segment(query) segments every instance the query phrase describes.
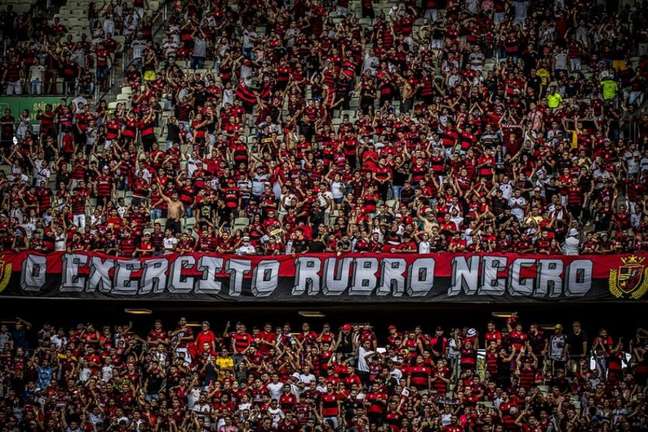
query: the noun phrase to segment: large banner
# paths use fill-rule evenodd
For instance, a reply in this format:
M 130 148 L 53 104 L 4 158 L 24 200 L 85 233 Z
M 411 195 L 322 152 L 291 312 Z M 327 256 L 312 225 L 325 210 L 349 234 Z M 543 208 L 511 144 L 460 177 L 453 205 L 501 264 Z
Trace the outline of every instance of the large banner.
M 18 119 L 21 113 L 25 109 L 29 111 L 31 121 L 33 124 L 38 123 L 38 111 L 44 112 L 47 104 L 51 104 L 53 108 L 64 103 L 64 98 L 53 96 L 11 96 L 9 97 L 0 97 L 0 112 L 4 112 L 4 109 L 8 108 L 11 109 L 14 118 Z
M 168 300 L 191 300 L 225 302 L 273 301 L 282 302 L 465 302 L 472 303 L 495 302 L 618 301 L 642 301 L 648 288 L 648 254 L 630 255 L 568 256 L 524 255 L 511 253 L 493 254 L 463 254 L 441 253 L 423 255 L 415 254 L 314 254 L 279 256 L 242 256 L 207 254 L 172 255 L 142 258 L 121 258 L 98 253 L 54 253 L 45 255 L 29 251 L 0 253 L 0 298 L 18 297 Z

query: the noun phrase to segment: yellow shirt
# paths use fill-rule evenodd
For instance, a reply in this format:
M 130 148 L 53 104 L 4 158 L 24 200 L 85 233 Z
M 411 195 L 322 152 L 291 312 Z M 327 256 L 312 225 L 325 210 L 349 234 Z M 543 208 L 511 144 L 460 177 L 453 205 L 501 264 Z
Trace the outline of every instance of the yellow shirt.
M 614 99 L 616 96 L 618 88 L 616 81 L 608 79 L 601 81 L 603 99 L 606 100 Z
M 538 76 L 541 80 L 541 82 L 542 86 L 546 87 L 549 81 L 550 75 L 550 73 L 547 69 L 541 68 L 536 71 L 536 76 Z
M 578 135 L 576 131 L 572 131 L 571 142 L 571 148 L 577 148 L 578 146 Z
M 234 365 L 234 361 L 233 358 L 228 356 L 229 357 L 218 357 L 215 362 L 217 367 L 222 370 L 229 370 L 233 369 Z
M 556 92 L 556 93 L 551 94 L 547 95 L 547 105 L 548 107 L 553 109 L 558 107 L 562 101 L 562 98 L 560 94 Z

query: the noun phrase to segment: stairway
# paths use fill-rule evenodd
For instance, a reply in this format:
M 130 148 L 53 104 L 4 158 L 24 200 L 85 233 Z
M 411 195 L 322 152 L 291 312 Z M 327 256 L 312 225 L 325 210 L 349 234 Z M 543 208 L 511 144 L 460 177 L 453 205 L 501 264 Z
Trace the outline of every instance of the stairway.
M 60 9 L 57 15 L 62 23 L 67 29 L 69 33 L 73 35 L 73 40 L 77 41 L 81 38 L 81 34 L 86 34 L 89 39 L 91 39 L 88 17 L 88 7 L 92 0 L 68 0 Z M 101 2 L 96 3 L 101 4 Z
M 32 6 L 35 2 L 35 0 L 4 0 L 0 2 L 0 10 L 5 11 L 7 6 L 12 6 L 14 13 L 21 14 L 29 11 Z

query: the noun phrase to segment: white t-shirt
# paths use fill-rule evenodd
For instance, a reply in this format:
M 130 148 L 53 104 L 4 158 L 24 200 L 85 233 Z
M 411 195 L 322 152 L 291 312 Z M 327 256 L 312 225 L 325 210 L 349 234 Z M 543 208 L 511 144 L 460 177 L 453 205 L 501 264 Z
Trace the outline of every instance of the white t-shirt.
M 251 244 L 243 244 L 236 250 L 237 254 L 242 255 L 248 255 L 255 254 L 256 252 L 256 248 Z
M 45 66 L 38 64 L 40 65 L 32 65 L 29 70 L 30 72 L 30 81 L 37 81 L 35 80 L 43 81 L 43 75 L 45 70 Z
M 302 373 L 300 374 L 299 375 L 299 380 L 306 385 L 308 385 L 316 380 L 316 376 L 311 373 L 307 374 Z
M 277 428 L 279 424 L 281 421 L 285 416 L 283 412 L 279 407 L 273 409 L 272 407 L 268 408 L 268 414 L 271 416 L 272 420 L 272 424 L 274 428 Z
M 564 50 L 560 51 L 558 51 L 554 56 L 555 69 L 558 70 L 563 70 L 567 69 L 567 52 Z
M 368 70 L 372 76 L 374 74 L 376 69 L 379 64 L 379 61 L 377 57 L 373 56 L 367 54 L 364 59 L 363 66 L 363 72 Z
M 55 335 L 50 338 L 50 342 L 57 348 L 61 348 L 65 343 L 66 345 L 66 338 L 58 335 Z M 3 344 L 0 344 L 0 352 L 1 350 L 1 345 Z
M 563 247 L 563 253 L 566 255 L 578 255 L 579 253 L 579 242 L 578 238 L 574 237 L 567 237 L 565 240 Z
M 224 89 L 223 91 L 222 98 L 223 96 L 222 105 L 224 106 L 227 104 L 233 104 L 234 100 L 234 91 L 231 89 Z
M 644 156 L 641 160 L 640 163 L 641 171 L 648 171 L 648 156 Z
M 451 222 L 453 222 L 456 226 L 458 230 L 460 229 L 462 224 L 463 224 L 464 219 L 462 216 L 458 215 L 450 218 Z
M 513 188 L 510 183 L 503 183 L 501 184 L 500 184 L 499 188 L 502 192 L 503 196 L 504 199 L 509 200 L 510 200 L 512 196 Z
M 359 348 L 358 355 L 358 360 L 357 369 L 360 371 L 364 372 L 368 372 L 370 371 L 369 366 L 366 359 L 366 356 L 371 354 L 375 351 L 366 350 L 364 347 L 360 346 Z
M 554 335 L 550 337 L 549 346 L 549 356 L 552 360 L 565 361 L 565 352 L 564 348 L 566 343 L 566 335 Z
M 401 380 L 403 376 L 403 372 L 400 369 L 396 368 L 395 368 L 390 371 L 390 377 L 394 378 L 399 381 Z
M 512 215 L 516 217 L 518 220 L 522 220 L 524 217 L 524 210 L 523 208 L 526 204 L 526 199 L 521 196 L 517 198 L 513 196 L 509 201 L 509 206 L 511 207 L 511 211 Z
M 344 197 L 344 183 L 336 181 L 331 182 L 331 192 L 333 199 L 340 199 Z
M 193 51 L 192 53 L 194 57 L 206 57 L 207 44 L 205 40 L 199 37 L 194 39 L 194 44 Z
M 248 410 L 250 409 L 252 405 L 250 402 L 245 402 L 247 403 L 242 403 L 238 405 L 238 411 L 243 411 Z
M 101 370 L 102 377 L 102 381 L 107 382 L 111 380 L 113 376 L 113 366 L 111 365 L 104 365 Z
M 325 208 L 328 204 L 328 200 L 326 199 L 331 199 L 333 198 L 332 193 L 327 191 L 322 193 L 323 192 L 318 193 L 317 197 L 317 201 L 320 208 Z
M 210 416 L 209 416 L 212 411 L 212 409 L 211 405 L 207 404 L 208 403 L 202 404 L 197 403 L 193 407 L 192 411 L 196 413 L 200 418 L 201 416 L 206 426 L 210 425 Z
M 247 48 L 248 49 L 253 48 L 254 44 L 253 41 L 257 36 L 256 32 L 244 30 L 243 35 L 243 48 Z
M 281 395 L 284 384 L 282 382 L 272 383 L 272 382 L 267 384 L 267 388 L 270 394 L 270 399 L 279 399 Z
M 79 372 L 79 381 L 84 382 L 85 382 L 90 378 L 92 371 L 86 366 L 87 367 L 83 367 Z
M 168 252 L 175 250 L 175 248 L 178 242 L 178 239 L 174 237 L 170 237 L 170 238 L 165 237 L 163 240 L 163 246 L 165 250 L 166 251 L 170 251 Z
M 35 177 L 35 182 L 37 186 L 44 186 L 49 180 L 50 174 L 51 176 L 51 171 L 47 165 L 45 165 L 45 166 L 39 169 L 35 174 L 34 179 Z
M 55 237 L 54 247 L 55 251 L 65 251 L 66 249 L 66 236 L 65 232 L 60 234 L 56 234 Z
M 88 102 L 86 98 L 80 95 L 79 95 L 72 100 L 74 111 L 78 111 L 80 109 L 79 106 L 81 103 L 84 107 L 88 105 Z
M 200 389 L 196 387 L 196 388 L 191 389 L 187 397 L 187 405 L 190 410 L 193 410 L 193 408 L 200 396 Z
M 143 57 L 144 50 L 146 46 L 146 42 L 139 40 L 134 40 L 131 44 L 132 54 L 132 58 L 133 60 L 138 59 Z

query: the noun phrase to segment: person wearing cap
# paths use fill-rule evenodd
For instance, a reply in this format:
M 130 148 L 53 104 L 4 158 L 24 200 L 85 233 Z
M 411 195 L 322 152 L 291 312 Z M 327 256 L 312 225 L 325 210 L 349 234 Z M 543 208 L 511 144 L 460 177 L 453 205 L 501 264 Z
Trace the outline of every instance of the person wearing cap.
M 236 253 L 239 255 L 252 255 L 256 254 L 256 248 L 250 241 L 250 237 L 246 235 L 242 237 L 241 242 L 238 248 L 236 249 Z
M 352 332 L 353 328 L 352 324 L 346 323 L 342 326 L 338 336 L 336 346 L 336 352 L 342 355 L 342 357 L 348 357 L 352 355 L 354 351 L 354 343 L 353 339 L 354 333 Z
M 564 255 L 579 255 L 580 249 L 580 243 L 578 230 L 574 227 L 569 229 L 567 236 L 562 246 L 562 251 Z

